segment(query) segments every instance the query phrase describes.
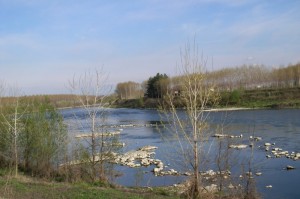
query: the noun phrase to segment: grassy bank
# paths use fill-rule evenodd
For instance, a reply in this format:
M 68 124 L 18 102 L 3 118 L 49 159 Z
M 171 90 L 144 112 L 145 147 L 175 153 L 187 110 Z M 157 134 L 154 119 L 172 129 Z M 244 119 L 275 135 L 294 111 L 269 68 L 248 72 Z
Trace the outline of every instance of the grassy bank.
M 230 91 L 224 91 L 220 93 L 221 97 L 219 107 L 214 108 L 233 107 L 256 108 L 300 108 L 300 87 L 296 87 L 294 88 L 281 88 L 255 89 L 249 90 L 241 89 Z M 111 105 L 111 107 L 120 108 L 157 108 L 160 103 L 160 99 L 147 98 L 129 99 L 122 99 L 124 100 L 117 99 L 115 95 L 113 95 L 106 98 L 106 103 Z M 76 107 L 81 104 L 75 103 L 76 100 L 74 95 L 41 95 L 39 96 L 25 96 L 21 99 L 33 100 L 34 99 L 41 101 L 50 101 L 51 104 L 57 108 Z M 2 98 L 2 103 L 9 103 L 12 98 Z M 178 104 L 180 104 L 180 97 L 178 97 Z
M 221 96 L 219 106 L 214 108 L 234 107 L 255 108 L 300 108 L 300 87 L 295 88 L 267 89 L 263 89 L 243 90 L 243 89 L 231 91 L 224 91 L 220 93 Z M 157 108 L 159 104 L 160 99 L 142 98 L 140 99 L 117 100 L 113 106 L 119 108 Z M 180 102 L 177 103 L 180 104 Z
M 59 198 L 82 199 L 80 198 L 89 199 L 108 199 L 112 198 L 117 199 L 148 199 L 153 198 L 164 199 L 179 198 L 179 197 L 163 189 L 155 188 L 157 189 L 141 188 L 115 188 L 106 186 L 106 187 L 100 186 L 95 184 L 79 183 L 74 184 L 66 183 L 50 182 L 32 178 L 31 177 L 21 176 L 17 178 L 9 178 L 6 176 L 0 178 L 0 198 L 7 198 L 22 199 L 37 198 L 50 199 Z
M 223 106 L 227 105 L 228 106 L 234 106 L 252 108 L 300 108 L 300 87 L 296 88 L 292 88 L 272 89 L 265 89 L 243 90 L 235 90 L 231 92 L 225 92 L 221 93 L 221 101 L 220 105 Z

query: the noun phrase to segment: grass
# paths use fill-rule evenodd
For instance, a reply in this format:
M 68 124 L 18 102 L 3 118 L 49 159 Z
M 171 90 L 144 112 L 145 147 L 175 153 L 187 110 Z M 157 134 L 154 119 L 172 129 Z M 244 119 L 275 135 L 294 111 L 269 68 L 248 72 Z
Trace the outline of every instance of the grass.
M 28 199 L 31 198 L 56 199 L 56 198 L 69 199 L 107 199 L 111 198 L 118 199 L 148 199 L 152 198 L 163 199 L 179 198 L 179 197 L 170 192 L 170 194 L 167 190 L 155 189 L 151 190 L 146 188 L 119 188 L 101 187 L 86 183 L 77 183 L 73 184 L 67 183 L 49 182 L 24 176 L 21 176 L 17 178 L 9 178 L 6 176 L 2 176 L 0 179 L 0 198 Z
M 300 108 L 300 88 L 296 87 L 297 88 L 282 88 L 270 89 L 272 88 L 264 89 L 242 90 L 237 90 L 230 92 L 225 92 L 221 93 L 221 105 L 227 104 L 230 106 L 242 107 L 253 108 Z

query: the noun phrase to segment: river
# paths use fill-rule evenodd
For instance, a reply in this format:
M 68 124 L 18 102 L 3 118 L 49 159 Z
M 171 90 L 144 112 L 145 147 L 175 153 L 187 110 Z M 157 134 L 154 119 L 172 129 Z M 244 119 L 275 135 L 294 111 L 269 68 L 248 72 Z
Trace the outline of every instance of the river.
M 262 140 L 255 142 L 252 151 L 250 147 L 239 150 L 231 149 L 232 162 L 229 169 L 233 172 L 232 176 L 241 174 L 246 169 L 253 151 L 253 159 L 250 164 L 254 172 L 261 172 L 262 176 L 254 176 L 257 189 L 263 198 L 272 198 L 276 199 L 287 198 L 300 198 L 300 192 L 299 188 L 300 178 L 300 160 L 295 161 L 286 157 L 276 158 L 268 158 L 265 156 L 271 154 L 272 148 L 280 148 L 284 151 L 292 152 L 300 152 L 300 109 L 283 109 L 279 110 L 248 110 L 209 112 L 208 121 L 213 128 L 222 125 L 226 134 L 235 135 L 243 135 L 242 138 L 229 139 L 234 144 L 244 144 L 249 145 L 249 136 L 262 136 Z M 183 161 L 176 150 L 177 140 L 172 139 L 172 133 L 161 126 L 149 125 L 152 124 L 158 124 L 161 120 L 160 115 L 154 110 L 126 109 L 106 109 L 107 113 L 105 124 L 109 126 L 118 125 L 128 125 L 122 127 L 122 131 L 118 139 L 126 145 L 119 152 L 126 152 L 147 145 L 157 146 L 155 157 L 163 161 L 165 165 L 178 171 L 185 172 L 186 167 L 179 163 Z M 155 177 L 151 171 L 153 167 L 148 167 L 130 168 L 122 166 L 115 166 L 115 170 L 123 174 L 119 177 L 110 179 L 115 183 L 126 186 L 164 186 L 182 182 L 186 179 L 186 176 L 165 176 Z M 204 146 L 207 157 L 212 157 L 203 167 L 203 170 L 216 169 L 216 164 L 213 157 L 216 152 L 220 139 L 209 137 Z M 81 108 L 73 109 L 61 110 L 67 124 L 72 124 L 69 126 L 74 126 L 74 113 L 77 117 L 76 120 L 84 120 L 86 116 Z M 264 145 L 267 142 L 275 145 L 270 147 L 270 151 L 266 151 Z M 289 170 L 283 169 L 288 165 L 294 166 L 297 169 Z M 78 132 L 70 130 L 71 137 Z M 265 187 L 272 184 L 272 188 Z M 132 124 L 135 126 L 131 126 L 127 124 Z

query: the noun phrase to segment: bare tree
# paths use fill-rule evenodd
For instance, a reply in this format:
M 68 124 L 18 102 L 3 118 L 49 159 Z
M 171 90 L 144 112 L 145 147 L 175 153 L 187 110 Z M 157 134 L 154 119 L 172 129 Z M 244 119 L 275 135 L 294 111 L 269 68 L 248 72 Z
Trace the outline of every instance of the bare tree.
M 6 134 L 5 138 L 4 143 L 7 143 L 9 147 L 6 155 L 5 155 L 9 160 L 10 158 L 10 163 L 14 168 L 14 174 L 16 178 L 18 176 L 19 156 L 19 138 L 21 131 L 22 133 L 22 128 L 21 119 L 26 110 L 26 108 L 20 101 L 20 95 L 21 91 L 17 87 L 13 87 L 9 89 L 8 96 L 10 96 L 10 102 L 5 104 L 1 103 L 1 119 L 3 122 L 4 131 L 6 131 Z
M 107 76 L 102 70 L 96 70 L 94 72 L 89 71 L 78 77 L 74 77 L 69 83 L 71 90 L 83 108 L 87 115 L 86 124 L 80 124 L 84 129 L 85 135 L 81 136 L 88 144 L 86 152 L 88 153 L 88 157 L 91 167 L 91 171 L 90 176 L 94 182 L 98 176 L 100 181 L 106 181 L 104 167 L 104 163 L 108 156 L 108 151 L 105 147 L 107 143 L 105 141 L 106 134 L 103 131 L 104 122 L 106 113 L 105 108 L 109 105 L 105 101 L 109 88 L 106 86 Z M 80 138 L 80 134 L 76 137 Z
M 181 54 L 181 64 L 179 68 L 181 78 L 177 79 L 180 91 L 180 96 L 179 96 L 183 109 L 179 110 L 174 103 L 176 98 L 178 98 L 178 94 L 169 89 L 169 91 L 165 98 L 165 103 L 162 108 L 163 114 L 172 125 L 170 130 L 178 139 L 182 153 L 187 164 L 192 166 L 192 173 L 193 173 L 189 189 L 188 197 L 193 198 L 199 198 L 201 191 L 200 187 L 201 181 L 199 173 L 200 169 L 200 161 L 203 156 L 203 144 L 204 138 L 209 130 L 209 126 L 207 122 L 208 114 L 205 110 L 216 103 L 218 99 L 218 93 L 213 83 L 207 79 L 206 66 L 207 62 L 203 55 L 199 56 L 197 45 L 194 40 L 193 45 L 187 44 Z
M 138 98 L 142 96 L 142 89 L 140 84 L 132 81 L 127 81 L 129 82 L 125 82 L 119 83 L 117 84 L 116 89 L 115 91 L 120 99 L 133 99 Z

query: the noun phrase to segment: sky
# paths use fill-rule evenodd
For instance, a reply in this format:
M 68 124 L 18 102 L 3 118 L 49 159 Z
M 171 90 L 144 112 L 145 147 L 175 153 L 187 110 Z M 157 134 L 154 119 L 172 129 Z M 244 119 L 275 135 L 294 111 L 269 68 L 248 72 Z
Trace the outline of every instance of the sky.
M 79 75 L 89 70 L 100 68 L 108 75 L 107 85 L 115 85 L 120 82 L 130 81 L 141 82 L 158 73 L 165 73 L 170 76 L 175 75 L 176 67 L 180 61 L 180 52 L 186 44 L 191 42 L 195 39 L 199 50 L 208 61 L 207 67 L 215 70 L 227 67 L 233 67 L 245 64 L 262 64 L 272 68 L 300 62 L 300 0 L 125 0 L 0 0 L 0 81 L 10 85 L 17 85 L 26 95 L 41 94 L 58 94 L 69 93 L 68 83 L 75 75 Z

